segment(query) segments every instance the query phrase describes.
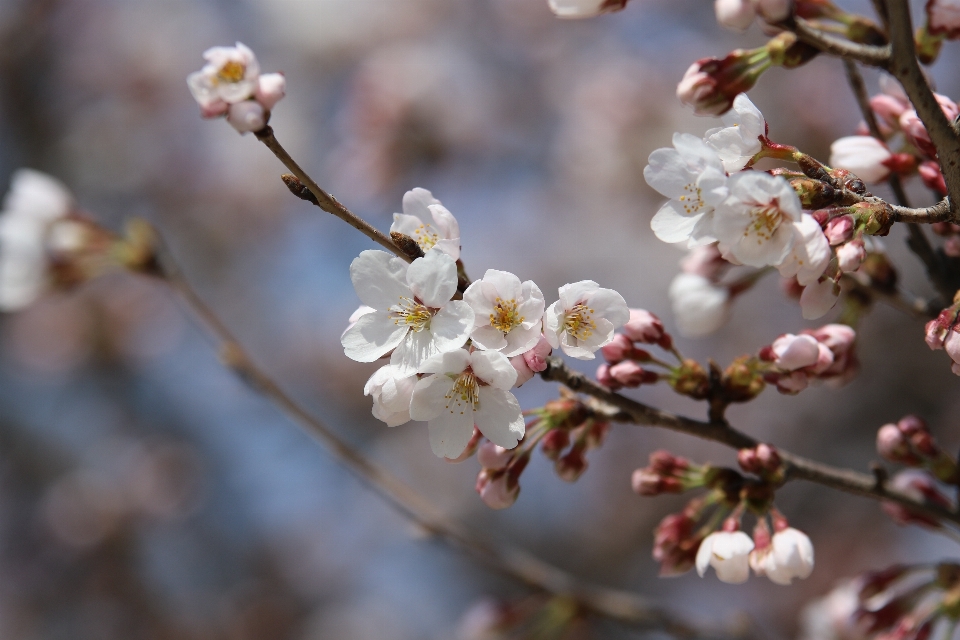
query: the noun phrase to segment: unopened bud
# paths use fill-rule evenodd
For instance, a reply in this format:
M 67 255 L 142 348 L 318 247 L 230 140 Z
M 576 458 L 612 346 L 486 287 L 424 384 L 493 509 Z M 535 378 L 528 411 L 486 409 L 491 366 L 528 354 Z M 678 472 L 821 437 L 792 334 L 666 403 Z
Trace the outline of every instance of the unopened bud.
M 588 462 L 584 456 L 582 448 L 576 445 L 570 449 L 570 451 L 555 462 L 555 470 L 558 476 L 562 479 L 569 482 L 574 482 L 581 476 L 588 466 Z
M 903 433 L 893 424 L 888 424 L 881 427 L 877 433 L 877 440 L 876 444 L 878 453 L 885 459 L 894 462 L 906 464 L 915 464 L 920 461 L 911 452 L 909 443 Z
M 633 348 L 633 341 L 627 335 L 621 334 L 616 334 L 611 342 L 604 346 L 601 350 L 603 356 L 608 363 L 613 364 L 617 364 L 628 358 Z
M 659 378 L 658 374 L 652 371 L 646 370 L 636 363 L 632 361 L 623 361 L 610 367 L 610 376 L 623 386 L 631 388 L 646 384 L 656 383 Z
M 506 468 L 513 458 L 514 452 L 488 441 L 479 446 L 477 457 L 479 462 L 483 468 L 491 470 L 498 470 Z
M 541 441 L 541 450 L 545 456 L 552 460 L 556 461 L 565 449 L 569 446 L 570 440 L 569 431 L 561 429 L 555 429 L 548 432 Z
M 846 215 L 832 219 L 827 224 L 824 233 L 832 247 L 849 241 L 852 237 L 854 228 L 854 221 L 852 216 Z
M 476 485 L 476 490 L 485 504 L 492 509 L 503 509 L 511 506 L 516 502 L 520 489 L 519 483 L 512 479 L 510 475 L 502 471 L 489 471 L 485 469 L 479 473 Z

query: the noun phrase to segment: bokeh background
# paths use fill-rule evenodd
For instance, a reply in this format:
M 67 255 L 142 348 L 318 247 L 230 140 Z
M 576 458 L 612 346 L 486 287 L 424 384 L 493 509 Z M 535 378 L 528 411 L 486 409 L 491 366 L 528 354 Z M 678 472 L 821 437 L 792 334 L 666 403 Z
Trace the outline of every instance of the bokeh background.
M 428 187 L 460 220 L 466 269 L 475 277 L 492 267 L 536 280 L 549 299 L 564 282 L 592 278 L 671 322 L 666 291 L 682 252 L 655 240 L 648 225 L 661 200 L 641 179 L 647 156 L 679 130 L 700 134 L 717 121 L 694 117 L 676 101 L 673 87 L 693 60 L 764 42 L 756 27 L 742 35 L 718 29 L 706 0 L 635 0 L 621 13 L 581 22 L 557 21 L 540 0 L 0 0 L 0 186 L 22 165 L 53 173 L 70 186 L 85 211 L 118 230 L 129 215 L 145 217 L 160 228 L 196 286 L 276 380 L 352 442 L 481 535 L 523 547 L 585 579 L 634 591 L 703 625 L 727 625 L 747 613 L 766 638 L 795 638 L 802 607 L 842 577 L 893 563 L 957 555 L 956 543 L 923 531 L 897 528 L 871 502 L 795 482 L 779 493 L 778 505 L 816 545 L 817 567 L 811 579 L 786 589 L 757 578 L 738 588 L 694 576 L 659 580 L 650 554 L 653 526 L 683 500 L 639 498 L 629 490 L 629 473 L 661 446 L 699 460 L 732 463 L 731 452 L 691 439 L 632 426 L 616 426 L 577 484 L 563 483 L 539 456 L 522 476 L 522 495 L 513 509 L 493 513 L 475 495 L 476 460 L 451 465 L 431 455 L 424 424 L 389 429 L 371 417 L 362 384 L 375 368 L 345 359 L 338 338 L 357 302 L 347 265 L 369 242 L 346 225 L 290 196 L 279 179 L 281 164 L 250 135 L 241 137 L 222 121 L 202 121 L 183 81 L 209 46 L 241 41 L 255 49 L 264 71 L 284 71 L 289 92 L 272 117 L 277 136 L 312 175 L 347 205 L 385 231 L 405 189 Z M 215 345 L 168 289 L 144 278 L 115 274 L 0 320 L 0 639 L 440 639 L 461 637 L 463 615 L 486 597 L 516 601 L 528 592 L 419 533 L 218 361 Z M 864 469 L 872 458 L 875 428 L 912 411 L 925 416 L 948 449 L 959 445 L 957 384 L 943 355 L 928 352 L 919 322 L 879 306 L 859 325 L 862 374 L 841 391 L 818 386 L 792 398 L 768 389 L 758 401 L 731 409 L 730 418 L 742 430 L 812 457 Z M 823 57 L 794 72 L 771 70 L 750 95 L 767 117 L 772 138 L 826 159 L 831 140 L 853 132 L 859 118 L 839 61 Z M 738 301 L 731 323 L 711 338 L 678 342 L 687 355 L 724 362 L 809 325 L 772 277 Z M 885 242 L 907 289 L 931 293 L 897 229 Z M 699 418 L 705 409 L 659 388 L 643 388 L 637 398 Z M 933 70 L 942 92 L 960 98 L 953 51 Z M 534 380 L 517 393 L 528 409 L 556 396 L 556 387 Z M 596 638 L 638 637 L 636 632 L 603 622 L 582 632 Z M 911 184 L 917 205 L 932 198 Z

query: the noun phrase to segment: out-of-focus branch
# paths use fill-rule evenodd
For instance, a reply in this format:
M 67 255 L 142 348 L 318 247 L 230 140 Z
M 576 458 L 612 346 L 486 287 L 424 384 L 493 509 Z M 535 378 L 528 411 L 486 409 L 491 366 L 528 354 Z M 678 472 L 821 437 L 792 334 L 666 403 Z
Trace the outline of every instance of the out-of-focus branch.
M 800 40 L 817 48 L 826 53 L 837 56 L 861 62 L 872 66 L 885 67 L 891 58 L 891 49 L 890 45 L 877 46 L 857 43 L 828 33 L 816 28 L 803 18 L 796 17 L 791 25 L 785 25 L 796 33 Z
M 262 130 L 255 132 L 256 137 L 282 162 L 310 193 L 313 197 L 311 201 L 325 211 L 348 223 L 366 236 L 406 261 L 411 262 L 413 258 L 405 252 L 387 236 L 361 218 L 350 211 L 343 205 L 319 186 L 295 161 L 275 137 L 272 127 L 266 126 Z
M 949 203 L 960 203 L 960 140 L 930 88 L 917 60 L 910 8 L 908 0 L 886 0 L 886 5 L 892 50 L 892 57 L 887 68 L 900 82 L 925 126 L 938 153 L 938 158 L 946 184 Z M 960 208 L 955 204 L 950 204 L 947 219 L 960 222 Z
M 585 583 L 520 549 L 491 544 L 479 538 L 461 526 L 444 518 L 430 502 L 369 459 L 341 438 L 329 427 L 306 410 L 280 387 L 267 373 L 253 362 L 228 327 L 194 290 L 158 234 L 158 251 L 165 278 L 218 340 L 222 360 L 317 440 L 342 464 L 394 508 L 425 531 L 462 550 L 494 570 L 540 591 L 573 599 L 584 612 L 602 616 L 636 627 L 660 631 L 678 638 L 732 638 L 730 634 L 697 630 L 633 593 Z
M 541 373 L 543 379 L 564 384 L 572 390 L 593 397 L 605 405 L 604 416 L 613 421 L 658 427 L 680 432 L 738 449 L 754 447 L 758 444 L 757 440 L 731 427 L 726 422 L 708 422 L 695 420 L 653 408 L 605 388 L 578 372 L 570 370 L 559 358 L 551 357 L 546 370 Z M 929 504 L 889 487 L 875 476 L 824 464 L 778 449 L 786 467 L 786 479 L 802 479 L 857 495 L 899 503 L 939 520 L 960 523 L 960 513 Z

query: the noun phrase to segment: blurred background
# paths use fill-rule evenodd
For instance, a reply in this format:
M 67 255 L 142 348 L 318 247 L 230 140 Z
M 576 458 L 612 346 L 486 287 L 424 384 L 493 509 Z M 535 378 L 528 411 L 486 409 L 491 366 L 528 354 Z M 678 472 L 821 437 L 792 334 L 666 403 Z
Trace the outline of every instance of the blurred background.
M 538 0 L 0 0 L 0 186 L 22 165 L 48 172 L 68 183 L 85 211 L 117 230 L 128 216 L 146 217 L 161 229 L 195 286 L 279 383 L 352 443 L 483 536 L 519 545 L 585 579 L 637 592 L 701 625 L 726 625 L 744 612 L 768 638 L 794 638 L 803 604 L 830 589 L 839 578 L 888 564 L 956 555 L 955 542 L 887 522 L 875 503 L 795 482 L 778 494 L 778 506 L 816 544 L 817 568 L 810 579 L 787 588 L 757 578 L 738 588 L 693 575 L 661 580 L 650 557 L 653 526 L 685 500 L 639 498 L 630 491 L 629 474 L 661 446 L 700 461 L 733 463 L 731 452 L 683 436 L 618 425 L 575 485 L 557 479 L 550 462 L 537 455 L 523 477 L 519 503 L 504 512 L 489 511 L 473 490 L 478 463 L 447 464 L 430 453 L 425 425 L 414 422 L 391 430 L 372 418 L 362 385 L 375 368 L 345 359 L 338 339 L 357 303 L 347 265 L 369 242 L 346 225 L 289 195 L 279 178 L 283 167 L 253 136 L 240 136 L 223 121 L 202 121 L 184 83 L 207 47 L 240 41 L 255 49 L 264 72 L 284 71 L 289 91 L 271 120 L 279 139 L 320 184 L 384 231 L 407 188 L 427 187 L 456 215 L 462 228 L 464 265 L 474 278 L 495 267 L 537 282 L 550 302 L 560 284 L 589 278 L 622 292 L 630 305 L 656 312 L 672 328 L 666 291 L 683 253 L 654 239 L 648 223 L 662 200 L 641 178 L 647 156 L 679 130 L 700 135 L 718 121 L 696 118 L 678 104 L 673 88 L 693 60 L 764 42 L 756 27 L 744 35 L 721 30 L 706 0 L 634 0 L 625 11 L 585 22 L 560 21 Z M 171 292 L 147 278 L 114 274 L 0 320 L 0 639 L 440 639 L 464 637 L 464 616 L 488 598 L 516 601 L 528 592 L 419 533 L 218 361 L 215 346 Z M 817 459 L 867 469 L 877 426 L 911 412 L 923 415 L 948 449 L 960 446 L 960 397 L 945 356 L 924 346 L 921 323 L 879 306 L 859 325 L 862 374 L 841 391 L 820 386 L 788 398 L 769 388 L 755 403 L 731 408 L 730 418 L 741 430 Z M 859 118 L 839 61 L 822 57 L 795 71 L 772 70 L 750 95 L 768 119 L 771 137 L 827 160 L 830 141 L 853 132 Z M 686 355 L 724 362 L 809 326 L 770 277 L 738 301 L 731 323 L 710 339 L 678 341 Z M 898 228 L 885 242 L 906 288 L 924 296 L 930 291 Z M 655 405 L 703 418 L 705 408 L 655 386 L 634 394 Z M 950 45 L 934 74 L 943 93 L 960 98 Z M 556 398 L 557 387 L 534 380 L 517 393 L 525 408 Z M 577 637 L 636 638 L 637 632 L 600 622 Z M 917 206 L 933 200 L 910 184 Z

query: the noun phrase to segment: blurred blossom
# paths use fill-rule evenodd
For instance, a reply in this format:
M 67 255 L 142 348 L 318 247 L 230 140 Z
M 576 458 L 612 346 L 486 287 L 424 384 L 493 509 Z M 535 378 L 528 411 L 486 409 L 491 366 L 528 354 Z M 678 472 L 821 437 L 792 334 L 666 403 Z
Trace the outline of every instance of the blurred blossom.
M 87 301 L 79 294 L 48 296 L 29 308 L 11 317 L 5 327 L 7 334 L 6 347 L 19 364 L 31 372 L 42 375 L 54 375 L 66 373 L 82 365 L 91 353 L 94 323 Z

